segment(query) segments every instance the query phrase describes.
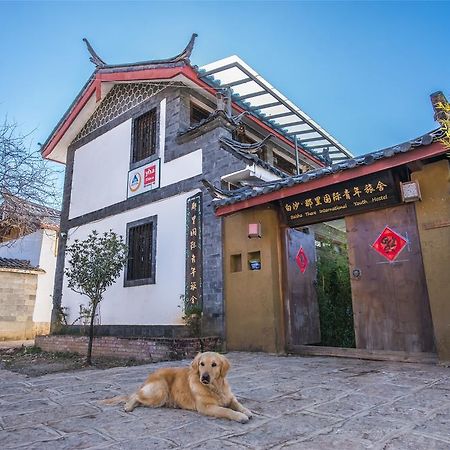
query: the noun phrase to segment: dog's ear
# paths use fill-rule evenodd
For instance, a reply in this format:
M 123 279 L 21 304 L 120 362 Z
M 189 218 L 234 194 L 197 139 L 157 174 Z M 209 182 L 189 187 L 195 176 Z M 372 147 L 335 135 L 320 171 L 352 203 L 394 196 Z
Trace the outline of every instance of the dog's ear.
M 193 361 L 191 363 L 191 368 L 196 372 L 198 372 L 199 368 L 199 365 L 201 354 L 202 353 L 198 353 L 195 357 Z
M 220 371 L 221 377 L 225 378 L 226 375 L 230 367 L 230 363 L 227 358 L 222 355 L 220 355 L 221 365 L 221 369 Z

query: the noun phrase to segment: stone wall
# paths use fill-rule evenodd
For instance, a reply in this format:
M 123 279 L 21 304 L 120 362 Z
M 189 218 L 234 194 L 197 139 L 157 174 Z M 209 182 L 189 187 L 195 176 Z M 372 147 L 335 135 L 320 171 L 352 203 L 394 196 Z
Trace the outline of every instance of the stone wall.
M 196 354 L 202 350 L 200 339 L 196 338 L 179 338 L 175 339 L 165 338 L 160 338 L 144 339 L 140 338 L 134 339 L 121 338 L 110 336 L 94 338 L 92 353 L 94 357 L 102 356 L 153 362 L 176 359 L 189 358 L 193 358 Z M 62 352 L 72 352 L 84 355 L 87 353 L 88 340 L 88 336 L 54 335 L 48 336 L 37 336 L 35 340 L 35 345 L 46 351 L 53 352 L 57 351 Z M 220 350 L 222 343 L 220 338 L 216 337 L 206 337 L 202 339 L 203 345 L 203 351 L 215 351 Z
M 36 299 L 37 279 L 38 275 L 35 273 L 31 273 L 1 270 L 0 273 L 0 340 L 15 340 L 30 339 L 34 337 L 34 324 L 32 319 Z

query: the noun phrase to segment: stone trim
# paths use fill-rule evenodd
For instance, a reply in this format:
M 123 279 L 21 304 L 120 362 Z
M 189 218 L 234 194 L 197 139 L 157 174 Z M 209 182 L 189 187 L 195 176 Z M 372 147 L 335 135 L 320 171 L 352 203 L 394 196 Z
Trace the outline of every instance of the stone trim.
M 132 197 L 120 202 L 69 220 L 64 230 L 67 232 L 69 229 L 83 225 L 131 210 L 148 204 L 184 193 L 200 187 L 201 183 L 202 175 L 197 175 L 192 177 L 156 190 L 152 190 Z

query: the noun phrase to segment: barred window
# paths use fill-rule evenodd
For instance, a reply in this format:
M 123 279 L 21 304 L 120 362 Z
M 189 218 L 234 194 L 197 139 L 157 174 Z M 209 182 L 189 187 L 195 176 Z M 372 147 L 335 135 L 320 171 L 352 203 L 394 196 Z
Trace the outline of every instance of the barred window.
M 152 109 L 152 110 L 133 120 L 133 138 L 132 163 L 135 163 L 146 159 L 156 153 L 156 132 L 157 116 L 156 109 Z
M 125 286 L 136 286 L 146 284 L 155 284 L 156 254 L 156 216 L 147 218 L 127 224 L 128 261 L 125 272 Z

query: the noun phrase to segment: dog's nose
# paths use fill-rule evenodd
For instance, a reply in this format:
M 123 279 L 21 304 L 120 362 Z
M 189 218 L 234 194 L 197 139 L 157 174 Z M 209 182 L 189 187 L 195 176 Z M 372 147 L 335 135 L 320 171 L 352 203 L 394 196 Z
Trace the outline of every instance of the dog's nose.
M 204 382 L 209 383 L 210 379 L 210 377 L 208 373 L 204 373 L 203 375 L 202 373 L 201 381 Z

